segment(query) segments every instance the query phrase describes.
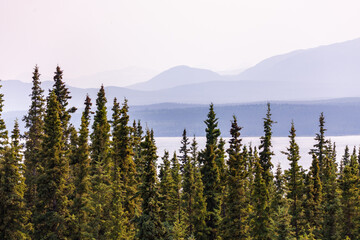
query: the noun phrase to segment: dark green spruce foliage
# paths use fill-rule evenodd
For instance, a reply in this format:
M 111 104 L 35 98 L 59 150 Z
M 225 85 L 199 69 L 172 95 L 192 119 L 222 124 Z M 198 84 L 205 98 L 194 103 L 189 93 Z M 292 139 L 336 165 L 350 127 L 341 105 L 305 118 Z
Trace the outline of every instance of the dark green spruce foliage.
M 36 210 L 34 216 L 35 233 L 34 236 L 35 239 L 64 239 L 68 236 L 69 224 L 70 220 L 68 194 L 66 185 L 69 174 L 69 162 L 65 157 L 63 148 L 64 144 L 63 131 L 59 115 L 60 107 L 54 92 L 51 92 L 47 101 L 47 107 L 44 122 L 44 139 L 42 145 L 40 173 L 37 184 L 37 197 Z
M 1 197 L 0 210 L 1 214 L 0 227 L 0 239 L 14 240 L 29 239 L 29 233 L 31 229 L 31 224 L 29 224 L 30 212 L 27 208 L 24 196 L 26 186 L 25 183 L 25 179 L 23 175 L 24 169 L 22 162 L 22 155 L 20 151 L 22 147 L 20 144 L 20 135 L 18 122 L 16 121 L 12 134 L 10 147 L 5 147 L 4 152 L 4 161 L 0 169 L 0 193 Z
M 350 159 L 350 163 L 345 166 L 340 184 L 340 187 L 342 191 L 341 195 L 342 211 L 342 224 L 341 239 L 345 239 L 347 237 L 351 239 L 360 239 L 360 232 L 359 228 L 360 220 L 360 187 L 359 166 L 357 162 L 356 154 L 353 154 Z
M 345 167 L 345 166 L 349 165 L 350 161 L 350 157 L 349 148 L 347 144 L 345 148 L 344 155 L 342 157 L 340 164 L 340 174 L 342 174 Z
M 262 170 L 263 178 L 267 187 L 270 188 L 273 180 L 273 175 L 271 170 L 273 166 L 272 162 L 271 161 L 272 157 L 274 154 L 271 149 L 272 148 L 272 144 L 271 140 L 272 136 L 272 125 L 274 122 L 271 118 L 270 102 L 267 105 L 267 113 L 265 118 L 264 119 L 264 134 L 265 135 L 260 138 L 261 143 L 259 147 L 260 153 L 259 152 L 260 157 L 259 162 L 261 166 Z
M 310 172 L 307 175 L 305 181 L 306 189 L 305 187 L 306 198 L 304 202 L 303 206 L 305 213 L 307 234 L 313 233 L 316 238 L 321 238 L 322 227 L 323 219 L 323 209 L 322 205 L 323 197 L 322 183 L 320 177 L 320 171 L 319 162 L 317 156 L 314 154 L 312 155 L 313 159 L 312 164 L 310 168 Z
M 90 151 L 91 149 L 90 175 L 91 187 L 92 209 L 92 213 L 91 224 L 93 232 L 93 236 L 97 239 L 105 239 L 105 236 L 108 231 L 109 223 L 109 207 L 111 199 L 111 187 L 110 164 L 110 125 L 107 119 L 107 109 L 105 105 L 107 101 L 105 95 L 104 87 L 102 86 L 98 93 L 96 101 L 96 107 L 97 107 L 92 128 L 94 129 L 90 136 L 91 140 L 91 144 Z
M 275 231 L 276 239 L 281 240 L 286 239 L 293 239 L 294 234 L 293 229 L 291 225 L 291 215 L 289 214 L 289 210 L 290 206 L 289 201 L 285 196 L 286 187 L 285 184 L 285 179 L 281 169 L 281 167 L 279 163 L 276 170 L 274 185 L 275 183 L 275 188 L 274 197 L 272 202 L 272 206 L 274 213 Z
M 288 170 L 285 170 L 285 175 L 287 191 L 287 195 L 286 195 L 290 205 L 289 209 L 289 213 L 291 217 L 291 226 L 293 229 L 296 239 L 299 239 L 303 233 L 304 229 L 304 214 L 302 206 L 304 199 L 304 182 L 303 171 L 301 167 L 298 162 L 300 161 L 299 147 L 295 140 L 296 132 L 293 121 L 291 127 L 289 138 L 290 138 L 289 145 L 287 152 L 283 152 L 287 157 L 288 161 L 290 162 L 290 166 Z
M 211 240 L 220 239 L 220 226 L 221 218 L 220 214 L 221 208 L 221 190 L 220 174 L 217 162 L 218 157 L 216 153 L 218 149 L 218 138 L 220 135 L 220 131 L 218 128 L 218 120 L 215 113 L 213 108 L 213 104 L 211 104 L 210 107 L 207 120 L 205 120 L 206 127 L 206 143 L 205 150 L 202 152 L 201 157 L 202 168 L 201 170 L 202 174 L 202 178 L 204 186 L 204 196 L 206 200 L 207 213 L 206 222 L 208 230 L 207 233 L 207 238 Z
M 138 207 L 137 198 L 134 197 L 137 191 L 136 167 L 133 158 L 134 153 L 133 152 L 132 144 L 131 129 L 128 125 L 129 121 L 127 100 L 125 100 L 121 109 L 115 97 L 114 101 L 112 125 L 113 125 L 112 152 L 113 178 L 114 184 L 113 188 L 120 188 L 116 191 L 122 191 L 122 206 L 124 209 L 124 215 L 129 220 L 125 228 L 128 237 L 135 235 L 135 226 L 131 221 L 135 216 L 139 210 Z M 115 193 L 114 198 L 114 202 L 120 201 L 119 197 Z M 113 216 L 114 221 L 119 221 L 120 216 Z
M 227 176 L 227 194 L 225 200 L 225 204 L 226 208 L 224 212 L 225 216 L 222 223 L 223 233 L 223 239 L 247 239 L 249 236 L 249 224 L 248 218 L 250 209 L 248 196 L 246 194 L 247 180 L 246 159 L 241 151 L 242 145 L 240 135 L 240 131 L 242 128 L 238 125 L 236 117 L 234 115 L 231 125 L 231 131 L 230 129 L 231 138 L 229 142 L 230 145 L 227 151 L 229 158 L 227 163 L 228 167 Z
M 75 217 L 74 239 L 87 239 L 91 238 L 91 230 L 89 225 L 91 209 L 90 188 L 90 155 L 88 142 L 89 140 L 89 128 L 91 103 L 91 99 L 87 95 L 85 102 L 85 108 L 82 114 L 80 130 L 79 131 L 78 145 L 77 146 L 73 164 L 74 168 L 74 198 L 73 213 Z
M 253 190 L 251 199 L 253 206 L 253 210 L 251 222 L 251 236 L 253 239 L 264 240 L 269 240 L 274 238 L 274 224 L 272 219 L 269 214 L 270 210 L 270 195 L 268 187 L 267 189 L 266 181 L 262 178 L 264 177 L 262 166 L 261 166 L 257 151 L 255 151 L 254 154 L 255 176 Z
M 137 238 L 141 240 L 164 239 L 165 234 L 165 230 L 162 222 L 160 216 L 159 188 L 156 170 L 156 161 L 157 159 L 155 142 L 154 141 L 152 132 L 149 130 L 147 130 L 144 141 L 142 143 L 142 147 L 144 159 L 144 172 L 142 178 L 142 182 L 139 189 L 139 193 L 142 199 L 142 204 L 141 206 L 142 212 L 140 216 L 137 221 L 138 225 L 138 229 Z
M 323 173 L 322 175 L 323 171 L 324 159 L 326 151 L 326 147 L 328 142 L 329 141 L 325 139 L 325 133 L 327 129 L 325 129 L 325 119 L 323 113 L 321 113 L 319 119 L 319 133 L 316 134 L 315 141 L 318 142 L 314 145 L 314 149 L 311 149 L 310 154 L 315 154 L 318 159 L 319 163 L 320 173 L 319 171 L 320 177 L 322 180 Z
M 40 155 L 43 137 L 44 120 L 45 108 L 45 100 L 43 94 L 43 90 L 41 86 L 39 70 L 37 66 L 35 66 L 32 79 L 32 91 L 30 95 L 31 99 L 31 103 L 30 107 L 26 116 L 24 116 L 25 126 L 27 128 L 27 132 L 25 132 L 25 149 L 24 153 L 25 173 L 25 182 L 27 186 L 27 189 L 25 193 L 25 197 L 27 205 L 30 210 L 34 210 L 37 195 L 36 190 L 36 184 L 38 176 L 38 172 Z
M 193 211 L 191 217 L 189 215 L 190 221 L 194 228 L 192 236 L 193 237 L 198 240 L 207 240 L 206 213 L 206 202 L 203 193 L 204 188 L 199 164 L 198 163 L 198 158 L 197 143 L 195 137 L 194 137 L 190 148 L 192 165 L 194 169 L 194 206 Z
M 59 115 L 62 126 L 64 130 L 64 135 L 66 140 L 69 134 L 68 127 L 71 116 L 70 113 L 76 112 L 76 108 L 74 107 L 67 109 L 68 104 L 68 100 L 72 98 L 70 95 L 70 93 L 63 80 L 63 70 L 58 66 L 57 66 L 54 77 L 54 81 L 53 90 L 56 96 L 59 103 Z
M 194 180 L 195 168 L 194 163 L 191 159 L 189 154 L 190 150 L 189 146 L 190 144 L 189 140 L 186 134 L 186 128 L 183 132 L 183 137 L 181 143 L 180 153 L 182 154 L 180 158 L 181 159 L 182 179 L 182 204 L 184 215 L 183 221 L 185 222 L 186 228 L 186 235 L 189 236 L 193 235 L 194 231 L 194 226 L 191 220 L 193 216 L 194 212 L 194 207 L 195 185 L 195 178 Z
M 326 154 L 324 159 L 323 174 L 324 174 L 323 181 L 323 202 L 322 204 L 324 209 L 323 224 L 323 231 L 322 235 L 324 239 L 329 239 L 333 240 L 340 239 L 340 224 L 339 226 L 340 220 L 340 198 L 338 184 L 336 159 L 332 157 L 332 154 Z M 355 154 L 355 159 L 357 158 Z

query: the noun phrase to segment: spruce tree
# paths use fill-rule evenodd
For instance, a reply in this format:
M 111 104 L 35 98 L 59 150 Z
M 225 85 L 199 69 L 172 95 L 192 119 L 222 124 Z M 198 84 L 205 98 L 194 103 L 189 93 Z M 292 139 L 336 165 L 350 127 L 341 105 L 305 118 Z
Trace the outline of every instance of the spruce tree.
M 126 98 L 121 108 L 115 97 L 114 101 L 112 125 L 113 125 L 112 154 L 112 158 L 114 173 L 115 174 L 113 178 L 114 184 L 122 185 L 123 200 L 122 204 L 124 209 L 126 218 L 129 220 L 126 231 L 128 236 L 134 235 L 135 231 L 134 226 L 131 221 L 139 210 L 138 207 L 138 199 L 134 197 L 137 191 L 136 167 L 133 158 L 134 155 L 132 145 L 131 129 L 128 125 L 129 120 L 127 99 Z
M 142 212 L 140 216 L 137 221 L 138 227 L 137 238 L 141 240 L 163 239 L 165 234 L 165 230 L 160 218 L 159 193 L 159 189 L 157 177 L 156 166 L 156 161 L 157 159 L 155 142 L 153 138 L 153 133 L 147 130 L 144 141 L 143 140 L 142 145 L 144 160 L 144 172 L 142 177 L 142 181 L 139 189 L 139 193 L 142 199 Z
M 90 111 L 92 103 L 88 95 L 85 101 L 85 108 L 82 114 L 80 130 L 79 131 L 78 146 L 76 150 L 74 165 L 74 188 L 75 186 L 74 195 L 74 200 L 73 213 L 75 217 L 75 222 L 74 239 L 87 239 L 91 238 L 91 230 L 89 225 L 91 209 L 90 188 L 90 178 L 89 180 L 90 172 L 90 166 L 89 137 Z
M 109 215 L 111 195 L 110 157 L 110 125 L 107 119 L 107 109 L 105 105 L 107 101 L 105 95 L 104 87 L 102 86 L 98 93 L 96 101 L 96 107 L 97 107 L 92 127 L 93 131 L 90 136 L 91 141 L 90 152 L 91 159 L 90 166 L 91 195 L 92 201 L 92 211 L 91 224 L 93 231 L 93 237 L 97 239 L 105 239 L 105 235 L 108 230 L 109 222 Z
M 38 66 L 36 65 L 34 69 L 32 80 L 32 91 L 30 95 L 31 99 L 31 104 L 27 114 L 23 119 L 25 122 L 25 126 L 28 130 L 24 133 L 25 141 L 24 161 L 25 167 L 25 182 L 27 186 L 27 189 L 25 193 L 25 198 L 27 203 L 27 207 L 33 212 L 37 196 L 36 189 L 36 184 L 38 176 L 39 162 L 42 143 L 43 137 L 44 119 L 45 109 L 45 100 L 43 94 L 44 90 L 41 88 L 40 75 Z
M 171 160 L 171 172 L 174 183 L 174 190 L 176 194 L 176 198 L 174 198 L 174 203 L 177 207 L 177 211 L 175 213 L 175 217 L 180 221 L 182 221 L 181 200 L 181 175 L 180 168 L 181 166 L 179 162 L 175 151 Z
M 211 240 L 220 239 L 220 228 L 219 230 L 221 219 L 220 213 L 221 209 L 221 190 L 220 174 L 217 162 L 218 137 L 220 136 L 220 131 L 217 126 L 218 124 L 218 120 L 215 113 L 213 108 L 213 104 L 211 104 L 210 107 L 207 120 L 205 120 L 206 127 L 206 144 L 205 148 L 202 153 L 200 158 L 202 165 L 202 178 L 204 186 L 204 196 L 206 200 L 207 213 L 206 222 L 208 230 L 207 233 L 207 238 Z
M 223 229 L 223 239 L 247 239 L 249 236 L 248 214 L 250 209 L 249 206 L 249 200 L 246 195 L 247 179 L 246 161 L 245 157 L 241 151 L 242 149 L 240 134 L 242 127 L 238 126 L 237 120 L 235 116 L 233 116 L 233 120 L 231 124 L 231 131 L 230 129 L 231 138 L 229 141 L 230 145 L 227 151 L 229 158 L 227 163 L 228 167 L 227 176 L 227 190 L 228 192 L 225 199 L 225 217 L 222 223 Z
M 60 110 L 60 106 L 58 102 L 54 91 L 52 91 L 48 98 L 46 112 L 44 120 L 44 140 L 42 141 L 41 164 L 41 169 L 37 184 L 37 199 L 36 210 L 34 219 L 35 231 L 34 238 L 39 239 L 65 239 L 69 234 L 68 230 L 70 221 L 68 195 L 66 185 L 69 174 L 69 164 L 68 159 L 65 158 L 64 147 L 63 129 L 62 128 L 59 114 Z
M 350 164 L 345 166 L 340 184 L 340 187 L 342 191 L 341 195 L 342 211 L 342 219 L 341 217 L 342 224 L 342 228 L 341 235 L 342 239 L 348 238 L 351 239 L 359 239 L 360 235 L 359 227 L 360 225 L 360 193 L 359 189 L 360 187 L 359 166 L 357 160 L 356 155 L 353 154 L 350 159 Z
M 267 187 L 270 188 L 271 185 L 273 180 L 273 175 L 271 171 L 273 165 L 271 161 L 272 157 L 274 154 L 272 150 L 271 151 L 272 145 L 272 125 L 274 122 L 271 118 L 272 113 L 271 115 L 270 103 L 268 103 L 267 106 L 267 113 L 265 118 L 264 119 L 264 136 L 261 137 L 260 140 L 261 143 L 259 147 L 260 153 L 259 152 L 260 157 L 260 161 L 259 162 L 261 165 L 262 170 L 263 178 Z
M 273 221 L 270 215 L 270 195 L 269 190 L 266 185 L 266 181 L 263 179 L 264 173 L 263 175 L 263 170 L 257 153 L 255 150 L 254 155 L 255 174 L 253 190 L 252 194 L 253 212 L 251 222 L 251 236 L 253 239 L 264 240 L 268 240 L 273 239 L 274 233 Z
M 173 175 L 171 169 L 171 164 L 169 158 L 169 154 L 166 150 L 162 158 L 163 162 L 161 166 L 159 175 L 160 181 L 159 189 L 161 206 L 160 207 L 161 211 L 160 212 L 160 217 L 166 229 L 167 238 L 171 238 L 174 225 L 176 221 L 179 221 L 178 214 L 178 195 L 174 180 L 173 179 Z
M 274 185 L 275 183 L 275 190 L 273 199 L 272 203 L 272 207 L 274 212 L 274 219 L 276 219 L 275 224 L 275 231 L 276 239 L 282 240 L 285 239 L 293 239 L 294 234 L 293 229 L 291 225 L 291 216 L 289 213 L 289 206 L 290 208 L 289 200 L 285 196 L 286 188 L 285 183 L 285 179 L 281 169 L 280 163 L 279 163 L 276 170 Z
M 54 77 L 54 81 L 53 90 L 56 96 L 59 103 L 59 115 L 63 130 L 64 130 L 64 135 L 65 139 L 68 139 L 69 134 L 68 127 L 71 116 L 70 113 L 76 112 L 76 108 L 74 107 L 67 109 L 68 105 L 68 101 L 72 98 L 70 95 L 70 93 L 63 80 L 63 70 L 58 66 L 57 65 Z
M 338 185 L 337 172 L 336 159 L 332 159 L 330 155 L 326 155 L 324 159 L 323 174 L 324 174 L 323 191 L 323 202 L 322 204 L 324 209 L 323 226 L 323 231 L 322 235 L 324 239 L 328 239 L 335 240 L 340 239 L 340 229 L 339 225 L 340 221 L 340 199 Z
M 328 141 L 325 137 L 325 133 L 327 129 L 325 129 L 325 120 L 323 112 L 320 114 L 319 121 L 319 133 L 316 134 L 315 140 L 317 143 L 315 144 L 313 149 L 311 149 L 310 154 L 315 154 L 318 159 L 319 163 L 319 174 L 321 179 L 324 180 L 322 179 L 323 173 L 323 165 L 326 149 L 326 148 Z
M 303 221 L 303 210 L 302 205 L 304 198 L 304 181 L 302 168 L 299 164 L 300 156 L 299 151 L 299 147 L 295 140 L 296 132 L 293 121 L 291 127 L 289 138 L 290 138 L 289 145 L 286 152 L 282 152 L 287 156 L 287 158 L 290 163 L 290 168 L 285 171 L 286 186 L 288 190 L 287 197 L 290 201 L 289 213 L 291 216 L 291 225 L 294 231 L 296 239 L 299 239 L 302 234 L 304 230 Z
M 189 236 L 193 235 L 194 228 L 193 224 L 191 220 L 194 210 L 195 180 L 194 181 L 195 168 L 189 154 L 190 150 L 189 146 L 190 144 L 189 140 L 186 134 L 186 129 L 184 129 L 183 134 L 183 138 L 181 142 L 182 144 L 180 149 L 180 153 L 182 153 L 181 159 L 182 163 L 181 165 L 182 173 L 182 207 L 184 212 L 184 216 L 183 221 L 186 226 L 186 235 Z
M 317 157 L 314 153 L 312 156 L 313 157 L 312 164 L 310 168 L 310 172 L 306 175 L 305 183 L 306 189 L 305 187 L 306 198 L 303 205 L 304 206 L 306 222 L 307 226 L 307 234 L 310 234 L 310 229 L 316 238 L 321 238 L 323 218 L 323 211 L 322 204 L 323 198 L 322 183 L 320 179 L 320 171 L 319 162 Z
M 0 210 L 1 214 L 0 227 L 0 239 L 16 240 L 21 239 L 30 239 L 29 234 L 31 227 L 29 220 L 31 212 L 27 209 L 24 195 L 26 188 L 24 174 L 23 176 L 24 168 L 22 163 L 22 159 L 19 126 L 16 119 L 14 128 L 12 132 L 11 141 L 11 146 L 4 149 L 4 160 L 0 170 L 0 193 L 1 197 Z
M 344 151 L 344 155 L 342 157 L 340 164 L 340 174 L 342 174 L 345 167 L 345 166 L 349 165 L 350 161 L 350 157 L 349 148 L 347 144 Z

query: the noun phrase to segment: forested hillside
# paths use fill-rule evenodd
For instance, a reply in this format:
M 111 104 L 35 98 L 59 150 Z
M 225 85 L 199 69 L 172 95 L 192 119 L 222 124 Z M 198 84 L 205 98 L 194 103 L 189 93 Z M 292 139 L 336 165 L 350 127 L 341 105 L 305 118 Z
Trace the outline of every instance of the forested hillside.
M 282 171 L 281 166 L 273 166 L 272 136 L 274 123 L 270 103 L 262 116 L 263 128 L 260 146 L 242 145 L 242 120 L 234 115 L 227 129 L 231 137 L 227 149 L 218 125 L 219 119 L 211 103 L 203 127 L 206 133 L 206 144 L 204 149 L 199 149 L 195 137 L 189 138 L 185 128 L 182 132 L 180 154 L 165 152 L 162 156 L 157 156 L 153 130 L 142 127 L 141 120 L 130 122 L 128 100 L 107 99 L 104 87 L 99 88 L 96 99 L 85 96 L 79 129 L 71 123 L 71 116 L 77 109 L 69 104 L 72 95 L 64 82 L 62 69 L 58 66 L 55 71 L 53 86 L 50 92 L 42 90 L 38 66 L 34 69 L 31 96 L 31 104 L 24 118 L 18 120 L 26 123 L 26 133 L 20 133 L 17 120 L 13 126 L 5 126 L 3 113 L 4 95 L 0 94 L 0 239 L 138 239 L 143 240 L 166 239 L 198 239 L 202 240 L 239 239 L 350 239 L 355 240 L 360 239 L 360 155 L 359 150 L 346 148 L 345 153 L 336 153 L 336 144 L 327 140 L 324 114 L 320 112 L 315 145 L 309 153 L 313 159 L 310 169 L 304 169 L 299 164 L 300 157 L 294 122 L 289 130 L 289 146 L 283 153 L 287 156 L 290 168 Z M 111 109 L 106 106 L 108 101 L 113 103 Z M 163 163 L 157 164 L 160 157 Z

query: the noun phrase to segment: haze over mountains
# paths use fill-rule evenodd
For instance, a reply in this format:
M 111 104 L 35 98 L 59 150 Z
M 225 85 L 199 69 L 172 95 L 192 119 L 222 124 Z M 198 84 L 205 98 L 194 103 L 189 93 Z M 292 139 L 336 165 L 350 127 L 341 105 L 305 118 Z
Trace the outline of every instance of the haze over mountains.
M 280 120 L 290 121 L 289 116 L 295 119 L 300 118 L 311 112 L 312 119 L 322 111 L 319 104 L 335 116 L 334 109 L 338 109 L 339 104 L 347 111 L 342 114 L 351 118 L 351 112 L 360 112 L 360 81 L 360 39 L 304 50 L 300 50 L 266 59 L 254 66 L 236 75 L 221 75 L 210 70 L 193 68 L 186 66 L 178 66 L 165 71 L 147 81 L 131 85 L 127 87 L 118 87 L 110 86 L 106 87 L 106 96 L 110 107 L 115 96 L 121 101 L 126 97 L 131 105 L 147 105 L 136 107 L 134 118 L 138 117 L 149 123 L 151 127 L 157 126 L 156 132 L 164 136 L 180 135 L 176 126 L 185 121 L 185 115 L 178 115 L 172 109 L 176 108 L 193 117 L 202 118 L 197 113 L 205 113 L 208 105 L 211 101 L 216 105 L 222 104 L 219 108 L 227 112 L 224 116 L 227 122 L 230 121 L 231 112 L 236 114 L 236 109 L 241 109 L 241 115 L 249 114 L 254 109 L 260 110 L 256 102 L 262 102 L 261 107 L 267 101 L 283 101 L 278 106 L 296 106 L 297 111 L 287 116 L 286 112 L 290 111 L 290 107 L 279 107 Z M 2 82 L 5 104 L 4 111 L 12 111 L 11 120 L 16 115 L 20 118 L 30 104 L 31 83 L 11 80 Z M 72 97 L 69 104 L 81 108 L 87 93 L 95 101 L 98 88 L 80 88 L 69 86 Z M 338 127 L 334 134 L 358 134 L 355 125 L 355 120 L 344 120 L 348 128 Z M 116 85 L 117 72 L 109 72 L 98 75 L 100 81 L 108 75 L 107 82 L 113 81 Z M 316 127 L 316 121 L 313 126 L 304 125 L 304 131 L 300 129 L 300 134 L 310 135 L 309 129 Z M 52 87 L 52 81 L 44 81 L 42 87 L 47 90 Z M 246 134 L 255 135 L 260 132 L 254 128 Z M 200 121 L 187 117 L 189 124 Z M 193 132 L 198 134 L 200 127 L 193 126 Z M 96 81 L 96 75 L 89 78 L 89 82 Z M 336 99 L 345 98 L 340 100 L 320 101 L 326 99 Z M 260 121 L 263 111 L 257 113 Z M 280 133 L 286 135 L 287 131 L 283 129 Z M 306 107 L 302 108 L 304 101 L 311 101 L 305 103 Z M 195 111 L 201 105 L 201 110 Z M 340 124 L 342 120 L 337 119 Z M 319 110 L 318 114 L 314 109 Z

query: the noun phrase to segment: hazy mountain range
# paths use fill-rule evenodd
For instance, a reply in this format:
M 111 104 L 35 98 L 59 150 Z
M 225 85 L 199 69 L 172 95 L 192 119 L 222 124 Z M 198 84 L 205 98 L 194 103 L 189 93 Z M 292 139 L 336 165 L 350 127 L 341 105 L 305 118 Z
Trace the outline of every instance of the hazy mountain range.
M 340 103 L 348 112 L 343 115 L 351 117 L 350 111 L 360 111 L 360 101 L 355 97 L 360 97 L 360 38 L 355 40 L 304 50 L 300 50 L 266 59 L 254 66 L 238 74 L 232 75 L 221 75 L 210 70 L 193 68 L 186 66 L 178 66 L 165 71 L 147 81 L 131 85 L 127 87 L 119 87 L 109 86 L 105 88 L 109 107 L 116 96 L 121 102 L 126 97 L 131 105 L 146 105 L 133 108 L 135 118 L 139 117 L 156 129 L 160 135 L 180 135 L 181 131 L 176 128 L 187 120 L 190 125 L 197 119 L 199 126 L 194 128 L 193 132 L 198 134 L 202 120 L 206 117 L 207 105 L 212 102 L 223 110 L 227 109 L 226 122 L 230 121 L 232 113 L 236 113 L 235 109 L 242 109 L 240 115 L 248 117 L 250 109 L 258 109 L 253 107 L 262 105 L 255 102 L 276 101 L 285 101 L 279 105 L 281 119 L 289 120 L 289 116 L 296 120 L 307 114 L 312 109 L 318 109 L 312 113 L 317 116 L 322 109 L 314 106 L 335 110 Z M 31 83 L 26 83 L 14 80 L 2 81 L 5 103 L 4 111 L 12 111 L 11 118 L 24 112 L 30 104 Z M 69 105 L 82 108 L 86 93 L 95 101 L 98 88 L 86 88 L 86 79 L 82 79 L 85 88 L 69 87 L 72 97 Z M 108 72 L 93 76 L 89 76 L 89 82 L 95 82 L 98 76 L 99 82 L 107 76 L 107 82 L 112 81 L 116 84 L 118 72 Z M 353 134 L 356 128 L 349 125 L 339 126 L 333 134 Z M 52 86 L 52 81 L 44 81 L 41 86 L 48 91 Z M 260 122 L 265 110 L 262 107 L 257 112 Z M 246 134 L 255 135 L 261 132 L 254 129 Z M 344 98 L 340 100 L 325 101 L 318 100 Z M 299 132 L 306 135 L 311 127 L 307 126 L 307 131 Z M 294 106 L 297 112 L 285 106 Z M 286 111 L 293 111 L 293 115 L 287 115 Z M 306 101 L 305 108 L 301 107 L 304 102 L 298 101 Z M 172 112 L 174 108 L 182 114 Z M 286 131 L 280 131 L 281 133 L 286 135 Z M 170 103 L 181 103 L 180 105 Z M 200 118 L 199 113 L 203 113 Z M 177 116 L 176 120 L 172 116 Z M 162 119 L 167 119 L 165 123 Z

